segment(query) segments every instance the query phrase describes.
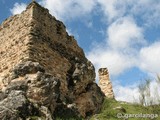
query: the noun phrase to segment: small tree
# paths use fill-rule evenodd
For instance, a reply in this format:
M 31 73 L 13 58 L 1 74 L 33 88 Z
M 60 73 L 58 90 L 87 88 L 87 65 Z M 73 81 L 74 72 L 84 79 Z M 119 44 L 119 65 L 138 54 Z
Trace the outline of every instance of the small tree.
M 139 100 L 140 104 L 145 106 L 149 104 L 147 103 L 150 102 L 150 80 L 148 79 L 149 80 L 145 80 L 145 82 L 143 82 L 138 86 L 139 92 L 140 93 Z
M 160 92 L 160 76 L 157 76 L 156 83 L 158 85 L 153 88 L 155 90 L 151 91 L 151 83 L 152 81 L 150 79 L 146 80 L 143 82 L 138 86 L 140 96 L 139 94 L 139 103 L 142 105 L 147 106 L 155 104 L 160 104 L 160 94 L 159 96 Z M 151 92 L 155 92 L 156 93 L 151 93 Z

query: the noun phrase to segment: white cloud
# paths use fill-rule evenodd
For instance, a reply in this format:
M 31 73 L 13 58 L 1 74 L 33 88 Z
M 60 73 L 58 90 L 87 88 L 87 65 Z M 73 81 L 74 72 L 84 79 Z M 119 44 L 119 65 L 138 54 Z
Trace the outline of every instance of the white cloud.
M 143 30 L 143 29 L 136 25 L 136 24 L 133 18 L 131 17 L 122 17 L 124 18 L 119 18 L 119 19 L 109 26 L 108 31 L 108 42 L 110 46 L 111 47 L 115 49 L 118 48 L 127 49 L 125 48 L 133 47 L 133 45 L 138 44 L 144 43 Z
M 64 21 L 67 20 L 75 19 L 80 18 L 83 16 L 87 16 L 88 17 L 95 7 L 96 5 L 96 0 L 84 0 L 86 1 L 80 0 L 66 0 L 68 1 L 60 0 L 41 0 L 40 3 L 41 4 L 45 7 L 49 9 L 50 13 L 58 19 L 60 19 Z M 26 5 L 25 3 L 15 3 L 13 8 L 10 10 L 13 15 L 16 14 L 18 14 L 21 13 L 24 9 L 25 11 Z
M 160 24 L 159 20 L 160 18 L 160 1 L 156 0 L 141 0 L 137 1 L 133 0 L 84 0 L 86 1 L 80 0 L 66 0 L 68 1 L 60 0 L 41 0 L 40 2 L 43 6 L 48 8 L 50 10 L 51 14 L 55 16 L 55 17 L 64 21 L 64 20 L 68 20 L 80 18 L 85 16 L 89 17 L 88 16 L 95 11 L 97 11 L 97 8 L 100 8 L 101 10 L 104 14 L 104 18 L 107 18 L 108 22 L 111 23 L 115 20 L 121 17 L 132 14 L 144 20 L 144 25 L 150 26 L 151 25 L 156 25 L 153 23 L 157 22 L 159 26 Z M 21 3 L 15 3 L 14 7 L 15 8 L 11 9 L 12 14 L 17 14 L 21 12 L 25 9 L 26 5 L 27 4 Z M 97 7 L 98 6 L 99 6 L 101 7 Z
M 93 48 L 88 54 L 88 58 L 93 62 L 97 69 L 98 68 L 103 67 L 107 67 L 109 70 L 111 75 L 118 75 L 122 73 L 128 69 L 132 67 L 136 66 L 137 62 L 136 57 L 138 57 L 137 54 L 138 51 L 136 47 L 135 49 L 135 45 L 140 45 L 145 42 L 143 35 L 143 29 L 137 26 L 132 17 L 125 17 L 119 19 L 109 26 L 107 31 L 107 35 L 106 41 L 102 44 L 94 44 L 96 45 L 91 48 Z
M 139 96 L 140 96 L 138 88 L 136 85 L 128 86 L 123 86 L 119 84 L 116 85 L 116 87 L 115 85 L 113 90 L 115 94 L 115 99 L 119 101 L 124 101 L 134 103 L 139 103 Z
M 142 24 L 146 26 L 155 26 L 154 22 L 155 23 L 157 23 L 156 26 L 159 26 L 160 24 L 160 20 L 159 22 L 160 16 L 160 1 L 158 0 L 137 0 L 139 1 L 133 0 L 97 0 L 97 4 L 99 4 L 101 9 L 104 14 L 104 18 L 107 18 L 108 22 L 111 23 L 118 18 L 123 17 L 127 15 L 131 15 L 131 14 L 136 16 L 140 19 L 144 21 L 143 22 Z
M 10 10 L 13 15 L 18 14 L 19 14 L 23 11 L 25 10 L 27 5 L 23 3 L 15 3 L 13 8 L 11 9 Z
M 140 58 L 139 63 L 140 61 L 140 67 L 141 69 L 146 71 L 150 73 L 156 74 L 160 73 L 160 63 L 159 65 L 160 57 L 160 42 L 156 42 L 151 45 L 147 47 L 142 48 L 140 52 Z
M 106 17 L 107 17 L 108 21 L 110 22 L 116 18 L 118 17 L 122 17 L 124 15 L 126 7 L 125 9 L 125 7 L 124 0 L 117 0 L 119 1 L 115 0 L 97 0 L 97 2 L 101 7 L 101 9 Z
M 149 24 L 149 18 L 158 21 L 157 15 L 159 17 L 160 9 L 158 6 L 160 2 L 154 2 L 150 0 L 142 0 L 138 1 L 128 0 L 119 1 L 115 0 L 110 1 L 108 0 L 97 0 L 101 7 L 105 15 L 110 22 L 109 26 L 107 26 L 106 39 L 107 40 L 103 43 L 98 43 L 97 46 L 99 47 L 93 46 L 92 50 L 88 52 L 88 58 L 95 64 L 96 68 L 103 67 L 108 67 L 110 71 L 111 75 L 118 75 L 128 69 L 134 67 L 136 67 L 148 73 L 149 74 L 152 72 L 160 72 L 158 63 L 159 59 L 158 52 L 160 53 L 158 47 L 152 45 L 147 47 L 146 49 L 145 45 L 147 44 L 147 40 L 144 39 L 144 33 L 145 29 L 143 25 Z M 141 28 L 136 21 L 135 17 L 131 17 L 135 15 L 137 16 L 142 15 L 140 16 L 145 22 L 145 24 L 141 23 Z M 149 6 L 151 5 L 155 6 L 154 8 Z M 131 7 L 128 10 L 127 7 Z M 150 56 L 150 53 L 152 57 L 148 57 Z M 154 24 L 157 23 L 156 21 Z M 118 7 L 121 6 L 123 7 Z M 140 53 L 138 52 L 141 51 Z
M 80 0 L 66 0 L 68 1 L 60 0 L 42 0 L 41 3 L 43 5 L 49 9 L 52 15 L 53 15 L 59 19 L 68 20 L 75 18 L 80 18 L 82 16 L 89 15 L 93 10 L 96 4 L 95 0 L 84 0 L 86 1 Z
M 160 20 L 159 22 L 160 16 L 160 1 L 158 0 L 140 0 L 135 2 L 134 2 L 129 6 L 131 6 L 130 11 L 130 13 L 135 15 L 136 16 L 140 17 L 143 21 L 143 24 L 148 27 L 155 26 L 160 26 Z
M 99 68 L 106 67 L 108 68 L 111 75 L 112 76 L 118 75 L 122 73 L 126 70 L 134 66 L 135 62 L 135 59 L 130 57 L 129 55 L 126 55 L 122 53 L 120 53 L 117 51 L 113 51 L 106 48 L 102 48 L 104 49 L 95 49 L 98 51 L 94 51 L 94 50 L 89 53 L 87 57 L 92 61 L 96 68 L 96 70 L 97 72 Z

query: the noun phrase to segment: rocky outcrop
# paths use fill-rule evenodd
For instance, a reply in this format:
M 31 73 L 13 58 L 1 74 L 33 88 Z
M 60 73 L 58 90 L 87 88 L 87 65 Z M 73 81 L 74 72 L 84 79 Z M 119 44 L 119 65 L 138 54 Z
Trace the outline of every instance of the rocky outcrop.
M 9 76 L 9 77 L 4 78 L 3 81 L 6 82 L 1 89 L 0 114 L 0 118 L 5 119 L 11 119 L 26 118 L 30 116 L 35 116 L 44 117 L 50 119 L 52 119 L 52 114 L 54 114 L 54 111 L 56 107 L 56 103 L 58 99 L 59 95 L 59 90 L 60 82 L 58 78 L 56 78 L 50 74 L 46 73 L 44 69 L 36 62 L 27 61 L 26 63 L 21 63 L 14 67 L 14 68 Z
M 99 85 L 101 89 L 105 95 L 106 97 L 110 98 L 114 98 L 114 92 L 113 94 L 112 84 L 109 77 L 109 73 L 107 68 L 100 68 L 98 72 L 99 74 Z
M 42 7 L 35 2 L 28 5 L 26 10 L 20 14 L 11 17 L 2 23 L 0 27 L 0 97 L 0 119 L 8 120 L 25 119 L 29 119 L 33 116 L 39 118 L 43 118 L 49 120 L 51 120 L 58 116 L 59 117 L 65 116 L 86 117 L 96 113 L 100 111 L 103 101 L 104 96 L 100 89 L 95 82 L 95 70 L 93 64 L 86 58 L 82 49 L 78 46 L 76 41 L 73 36 L 69 36 L 67 32 L 63 23 L 57 20 L 52 16 L 50 15 L 48 10 Z

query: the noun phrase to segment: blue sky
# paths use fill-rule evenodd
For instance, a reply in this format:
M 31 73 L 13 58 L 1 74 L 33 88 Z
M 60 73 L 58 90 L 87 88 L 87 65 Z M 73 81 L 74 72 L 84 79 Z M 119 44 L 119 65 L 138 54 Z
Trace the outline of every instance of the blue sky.
M 154 77 L 160 73 L 160 7 L 160 0 L 66 0 L 68 1 L 60 0 L 37 0 L 41 5 L 49 9 L 50 13 L 58 19 L 64 22 L 65 25 L 69 34 L 74 35 L 79 45 L 83 48 L 86 55 L 88 59 L 90 59 L 95 66 L 96 71 L 101 67 L 107 67 L 109 70 L 111 78 L 114 88 L 115 95 L 117 100 L 133 101 L 133 94 L 135 98 L 138 96 L 136 92 L 138 91 L 137 86 L 141 80 Z M 0 23 L 4 20 L 10 16 L 21 12 L 31 0 L 0 0 Z

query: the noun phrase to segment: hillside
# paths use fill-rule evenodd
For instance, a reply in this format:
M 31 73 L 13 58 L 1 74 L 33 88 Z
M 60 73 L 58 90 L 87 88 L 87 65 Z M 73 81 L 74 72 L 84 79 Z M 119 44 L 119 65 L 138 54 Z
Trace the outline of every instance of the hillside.
M 128 117 L 131 113 L 132 117 L 130 117 L 129 120 L 151 120 L 151 119 L 156 120 L 160 120 L 160 116 L 159 117 L 156 115 L 160 115 L 160 109 L 160 105 L 149 106 L 147 107 L 141 105 L 128 103 L 124 102 L 120 102 L 112 99 L 105 99 L 104 104 L 103 102 L 103 107 L 100 113 L 93 116 L 90 120 L 115 120 L 120 119 L 118 120 L 124 120 L 124 119 L 125 118 L 129 118 Z M 133 114 L 134 115 L 136 116 L 134 118 Z M 123 119 L 123 117 L 123 115 L 124 117 Z M 146 119 L 145 117 L 146 115 Z M 127 120 L 128 120 L 129 119 L 126 119 Z M 119 118 L 118 117 L 119 115 Z

